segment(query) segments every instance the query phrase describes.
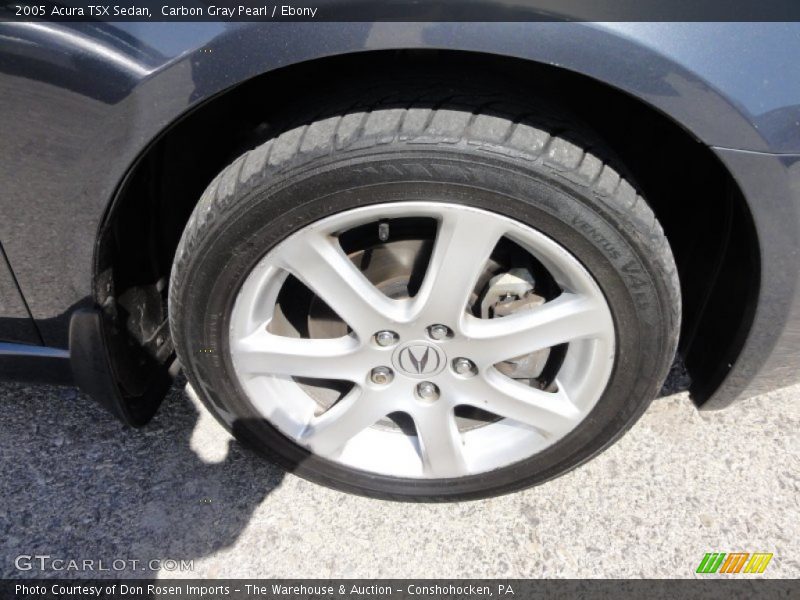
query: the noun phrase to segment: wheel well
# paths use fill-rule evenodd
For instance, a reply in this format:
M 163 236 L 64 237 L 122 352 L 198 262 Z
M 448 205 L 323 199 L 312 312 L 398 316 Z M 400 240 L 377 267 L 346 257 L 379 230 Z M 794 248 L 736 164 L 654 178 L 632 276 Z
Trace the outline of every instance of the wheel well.
M 417 50 L 374 52 L 321 59 L 271 72 L 242 84 L 210 100 L 173 125 L 145 151 L 129 173 L 114 200 L 101 229 L 96 264 L 96 299 L 119 332 L 165 364 L 173 351 L 166 330 L 166 289 L 176 245 L 198 198 L 215 175 L 240 154 L 289 124 L 274 119 L 300 101 L 307 103 L 321 87 L 346 89 L 348 81 L 422 67 L 448 74 L 467 70 L 470 78 L 491 77 L 493 82 L 504 81 L 515 94 L 543 95 L 569 110 L 603 137 L 652 206 L 669 239 L 678 267 L 683 297 L 683 321 L 679 350 L 691 377 L 692 398 L 701 405 L 717 387 L 739 353 L 752 321 L 760 276 L 758 240 L 746 202 L 729 173 L 710 150 L 665 115 L 629 95 L 590 78 L 555 67 L 509 58 L 449 51 Z M 116 367 L 134 380 L 129 368 Z M 125 357 L 112 357 L 116 363 L 125 363 Z

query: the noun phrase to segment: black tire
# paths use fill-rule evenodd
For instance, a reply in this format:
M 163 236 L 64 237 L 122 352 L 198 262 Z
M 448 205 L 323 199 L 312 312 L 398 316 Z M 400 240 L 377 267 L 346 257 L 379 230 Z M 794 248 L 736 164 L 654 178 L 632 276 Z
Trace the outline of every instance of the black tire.
M 176 255 L 170 286 L 170 321 L 176 348 L 187 377 L 207 407 L 237 437 L 304 478 L 350 492 L 391 499 L 416 500 L 470 499 L 510 492 L 548 480 L 579 465 L 609 446 L 638 419 L 660 388 L 675 353 L 680 322 L 680 289 L 671 250 L 654 213 L 629 182 L 607 163 L 614 158 L 585 128 L 571 132 L 528 106 L 516 112 L 492 108 L 428 102 L 399 108 L 368 107 L 302 123 L 235 159 L 206 189 L 187 225 Z M 599 283 L 610 305 L 617 330 L 617 361 L 610 382 L 593 411 L 575 430 L 546 450 L 524 461 L 484 474 L 455 479 L 405 479 L 360 472 L 312 455 L 279 432 L 250 408 L 232 370 L 226 335 L 232 303 L 250 269 L 271 247 L 295 231 L 334 212 L 370 203 L 419 199 L 439 199 L 487 209 L 524 222 L 554 238 L 578 258 Z

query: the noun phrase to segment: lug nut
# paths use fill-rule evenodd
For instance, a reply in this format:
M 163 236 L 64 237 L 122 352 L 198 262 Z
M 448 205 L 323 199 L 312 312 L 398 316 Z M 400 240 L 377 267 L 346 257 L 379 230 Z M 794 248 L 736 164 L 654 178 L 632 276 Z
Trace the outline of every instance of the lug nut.
M 476 374 L 476 368 L 474 363 L 470 360 L 466 358 L 460 357 L 453 360 L 453 369 L 457 374 L 470 376 Z
M 375 340 L 378 345 L 384 347 L 394 344 L 398 337 L 396 333 L 391 331 L 385 330 L 379 332 L 375 334 Z
M 451 333 L 449 328 L 447 326 L 439 324 L 429 326 L 428 331 L 429 336 L 433 339 L 439 341 L 443 340 L 449 337 Z
M 381 385 L 385 385 L 391 382 L 393 378 L 393 372 L 390 368 L 383 366 L 372 368 L 370 377 L 371 381 L 376 384 Z
M 424 400 L 429 401 L 435 401 L 439 396 L 439 389 L 434 383 L 430 382 L 422 382 L 417 385 L 416 390 L 419 397 Z

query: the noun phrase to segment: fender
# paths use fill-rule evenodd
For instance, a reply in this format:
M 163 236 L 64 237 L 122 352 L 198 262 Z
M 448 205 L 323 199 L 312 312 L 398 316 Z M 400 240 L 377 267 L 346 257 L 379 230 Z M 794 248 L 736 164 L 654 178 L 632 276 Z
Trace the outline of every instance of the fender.
M 0 140 L 2 180 L 13 184 L 0 198 L 0 214 L 16 214 L 15 222 L 25 223 L 24 231 L 14 230 L 11 220 L 0 220 L 0 236 L 20 287 L 47 346 L 68 348 L 71 309 L 91 303 L 95 244 L 104 216 L 126 175 L 148 146 L 191 110 L 243 82 L 276 69 L 330 56 L 390 49 L 448 49 L 526 59 L 577 72 L 632 95 L 669 116 L 709 147 L 781 154 L 800 153 L 800 80 L 784 76 L 795 69 L 786 62 L 800 54 L 800 24 L 563 23 L 559 22 L 495 23 L 84 23 L 7 23 L 0 24 L 0 94 L 11 117 Z M 787 226 L 797 228 L 796 208 Z M 758 65 L 751 68 L 732 68 L 732 64 Z M 716 53 L 725 53 L 727 61 L 716 60 Z M 41 286 L 43 272 L 48 276 L 48 286 Z

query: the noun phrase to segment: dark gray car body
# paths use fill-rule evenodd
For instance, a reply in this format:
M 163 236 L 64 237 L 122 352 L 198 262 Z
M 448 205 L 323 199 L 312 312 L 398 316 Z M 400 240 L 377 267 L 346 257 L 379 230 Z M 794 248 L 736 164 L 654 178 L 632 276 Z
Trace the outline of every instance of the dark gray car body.
M 713 390 L 703 398 L 703 408 L 714 408 L 800 380 L 800 66 L 800 24 L 764 23 L 408 23 L 10 23 L 0 23 L 0 244 L 0 376 L 80 384 L 96 396 L 104 393 L 90 382 L 104 369 L 95 357 L 108 351 L 99 336 L 87 339 L 76 332 L 76 314 L 97 309 L 97 238 L 116 195 L 137 161 L 159 137 L 189 112 L 241 83 L 280 68 L 333 56 L 393 49 L 438 49 L 522 59 L 577 73 L 632 96 L 670 118 L 715 153 L 742 191 L 758 237 L 760 273 L 751 320 L 742 324 L 742 340 Z M 93 356 L 96 363 L 86 375 L 80 363 Z

